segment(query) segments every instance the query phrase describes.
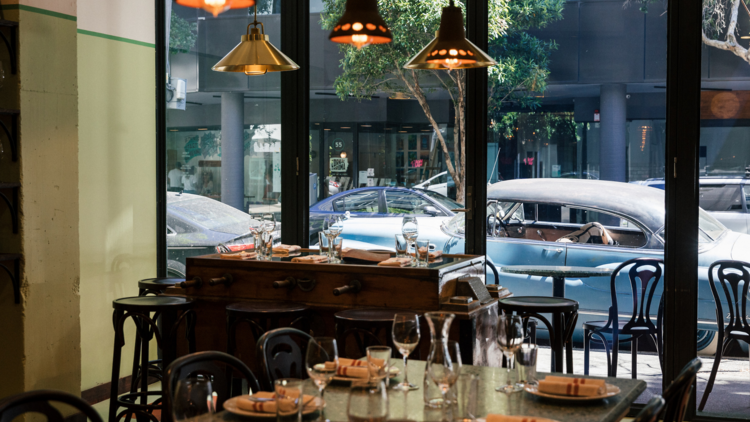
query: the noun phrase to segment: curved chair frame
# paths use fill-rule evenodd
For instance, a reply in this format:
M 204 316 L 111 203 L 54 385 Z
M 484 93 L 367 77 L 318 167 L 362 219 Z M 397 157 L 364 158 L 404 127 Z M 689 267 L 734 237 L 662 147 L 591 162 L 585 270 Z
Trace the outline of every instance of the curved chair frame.
M 664 391 L 663 396 L 666 402 L 665 411 L 663 417 L 663 422 L 681 422 L 683 421 L 697 374 L 702 365 L 700 358 L 695 358 L 684 367 L 678 375 Z
M 721 359 L 732 341 L 743 341 L 750 344 L 750 325 L 747 321 L 747 298 L 750 285 L 750 263 L 730 260 L 721 260 L 713 263 L 708 269 L 709 283 L 716 307 L 716 319 L 718 330 L 718 345 L 711 373 L 698 409 L 703 410 L 713 386 Z M 721 284 L 725 299 L 729 309 L 729 320 L 725 326 L 724 310 L 714 277 L 714 269 L 717 273 L 718 280 Z M 744 283 L 740 288 L 740 282 Z
M 268 391 L 273 391 L 273 384 L 276 379 L 285 378 L 308 378 L 304 364 L 305 354 L 307 344 L 312 337 L 305 332 L 292 328 L 279 328 L 265 332 L 257 341 L 257 356 L 260 357 L 264 372 L 264 388 Z M 304 340 L 301 348 L 298 343 L 291 339 L 291 336 L 297 336 Z M 287 350 L 279 350 L 279 346 L 284 347 Z
M 658 422 L 659 416 L 662 412 L 665 405 L 665 400 L 661 396 L 657 395 L 652 397 L 636 416 L 634 417 L 633 422 Z
M 650 339 L 656 347 L 660 363 L 663 371 L 662 338 L 662 325 L 663 301 L 659 303 L 656 325 L 652 322 L 651 317 L 648 313 L 658 284 L 662 277 L 662 270 L 663 260 L 651 258 L 635 258 L 622 263 L 612 272 L 610 286 L 612 304 L 609 309 L 609 317 L 602 327 L 588 327 L 584 322 L 584 374 L 589 375 L 589 365 L 590 343 L 596 335 L 597 340 L 603 343 L 607 356 L 608 376 L 616 378 L 619 348 L 622 343 L 631 343 L 632 366 L 632 379 L 637 378 L 637 351 L 639 338 L 646 337 Z M 632 265 L 628 273 L 632 297 L 632 313 L 621 329 L 618 307 L 616 284 L 617 276 L 626 267 Z M 610 346 L 605 337 L 606 333 L 612 333 L 612 345 Z M 628 338 L 620 338 L 620 335 L 628 335 Z M 653 270 L 643 268 L 652 266 Z
M 51 390 L 36 390 L 15 395 L 4 399 L 0 405 L 0 422 L 12 422 L 16 417 L 25 413 L 38 413 L 43 415 L 47 418 L 47 422 L 63 422 L 67 419 L 62 415 L 58 409 L 50 405 L 49 401 L 63 403 L 73 407 L 82 413 L 93 422 L 103 422 L 97 411 L 87 403 L 80 398 L 66 392 Z

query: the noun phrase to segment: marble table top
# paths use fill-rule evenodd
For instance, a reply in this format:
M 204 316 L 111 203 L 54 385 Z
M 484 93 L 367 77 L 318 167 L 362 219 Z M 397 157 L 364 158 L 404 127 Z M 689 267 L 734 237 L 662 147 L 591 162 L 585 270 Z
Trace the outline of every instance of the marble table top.
M 506 383 L 506 369 L 489 367 L 464 365 L 461 372 L 477 374 L 480 378 L 478 406 L 478 417 L 483 418 L 489 413 L 542 417 L 564 422 L 616 422 L 623 418 L 628 411 L 630 406 L 646 388 L 646 381 L 616 378 L 607 378 L 607 383 L 615 385 L 621 389 L 621 393 L 611 398 L 585 403 L 566 403 L 542 399 L 525 392 L 521 392 L 508 395 L 495 391 L 495 387 Z M 424 405 L 422 385 L 425 373 L 425 361 L 410 360 L 409 365 L 409 381 L 420 386 L 420 389 L 406 393 L 389 389 L 389 420 L 430 421 L 442 421 L 444 416 L 442 411 L 428 408 Z M 326 387 L 325 398 L 326 402 L 325 419 L 335 422 L 347 421 L 348 383 L 335 382 Z M 212 422 L 238 422 L 250 419 L 223 411 L 214 415 Z M 394 360 L 394 365 L 403 370 L 403 362 Z M 399 376 L 391 381 L 391 385 L 400 380 Z M 305 389 L 306 394 L 312 394 L 312 390 Z M 543 378 L 546 374 L 540 373 L 538 378 Z
M 613 269 L 591 267 L 573 266 L 556 266 L 534 265 L 516 265 L 512 266 L 504 266 L 500 268 L 501 272 L 517 274 L 523 274 L 535 276 L 554 277 L 585 277 L 608 276 L 612 273 Z

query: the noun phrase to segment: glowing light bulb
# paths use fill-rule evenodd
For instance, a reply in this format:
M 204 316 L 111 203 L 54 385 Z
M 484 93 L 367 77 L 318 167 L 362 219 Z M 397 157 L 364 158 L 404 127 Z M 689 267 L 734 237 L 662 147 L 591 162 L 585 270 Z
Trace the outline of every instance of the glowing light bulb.
M 371 43 L 371 39 L 368 35 L 362 34 L 355 34 L 351 36 L 351 44 L 355 46 L 359 49 Z
M 443 64 L 451 70 L 456 68 L 462 65 L 463 61 L 457 58 L 447 58 L 443 60 Z
M 203 9 L 213 14 L 214 17 L 216 17 L 221 13 L 225 11 L 230 7 L 227 3 L 227 0 L 203 0 Z

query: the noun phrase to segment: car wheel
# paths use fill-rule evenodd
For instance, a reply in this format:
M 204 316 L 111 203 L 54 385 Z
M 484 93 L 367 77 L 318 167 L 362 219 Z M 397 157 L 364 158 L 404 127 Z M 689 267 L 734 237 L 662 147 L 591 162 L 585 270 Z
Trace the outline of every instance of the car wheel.
M 716 353 L 718 341 L 718 337 L 716 336 L 716 332 L 708 330 L 698 330 L 697 335 L 697 347 L 698 355 L 705 356 L 712 356 Z
M 167 273 L 168 277 L 185 278 L 186 270 L 185 265 L 177 261 L 169 260 L 168 263 L 168 269 Z

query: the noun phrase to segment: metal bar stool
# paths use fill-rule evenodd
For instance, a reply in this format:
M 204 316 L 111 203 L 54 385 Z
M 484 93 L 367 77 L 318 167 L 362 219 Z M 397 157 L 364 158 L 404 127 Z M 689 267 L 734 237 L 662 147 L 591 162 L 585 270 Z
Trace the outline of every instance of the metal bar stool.
M 578 318 L 577 312 L 579 305 L 577 301 L 565 298 L 526 296 L 518 296 L 498 300 L 499 309 L 507 313 L 515 312 L 525 320 L 529 318 L 535 318 L 542 322 L 549 331 L 552 354 L 551 372 L 563 372 L 563 349 L 566 348 L 566 359 L 567 373 L 573 373 L 572 335 Z M 543 316 L 540 314 L 551 314 L 552 322 Z
M 128 421 L 134 413 L 139 420 L 159 421 L 152 411 L 162 409 L 162 391 L 148 391 L 148 371 L 144 374 L 133 373 L 130 392 L 118 398 L 118 389 L 122 348 L 125 344 L 124 331 L 124 323 L 130 317 L 136 325 L 137 337 L 140 341 L 140 368 L 149 368 L 149 343 L 152 338 L 156 338 L 157 346 L 162 353 L 162 360 L 166 368 L 177 356 L 176 348 L 178 328 L 184 319 L 189 351 L 195 352 L 195 313 L 192 309 L 193 301 L 185 298 L 161 296 L 144 296 L 117 299 L 113 301 L 113 322 L 115 334 L 109 413 L 108 421 L 115 422 L 126 415 Z M 162 328 L 157 326 L 156 314 L 160 314 Z M 149 404 L 149 396 L 156 396 L 155 400 Z M 126 408 L 118 414 L 120 407 Z
M 236 332 L 239 324 L 245 322 L 250 326 L 253 338 L 256 342 L 265 332 L 271 329 L 280 328 L 280 320 L 285 319 L 292 320 L 288 326 L 300 326 L 305 331 L 309 331 L 309 321 L 305 317 L 308 311 L 308 307 L 297 303 L 269 301 L 244 301 L 231 304 L 226 307 L 227 325 L 227 336 L 228 340 L 227 351 L 230 355 L 234 355 L 236 348 Z
M 168 288 L 185 281 L 185 278 L 161 277 L 154 278 L 143 279 L 138 282 L 139 292 L 139 296 L 144 296 L 149 294 L 158 295 L 164 292 Z
M 390 345 L 395 354 L 396 349 L 393 345 L 391 336 L 394 317 L 398 312 L 410 312 L 408 311 L 393 309 L 350 309 L 335 313 L 336 338 L 341 356 L 358 359 L 366 354 L 366 348 L 375 345 Z M 347 352 L 347 341 L 348 337 L 354 337 L 357 348 L 357 357 Z

